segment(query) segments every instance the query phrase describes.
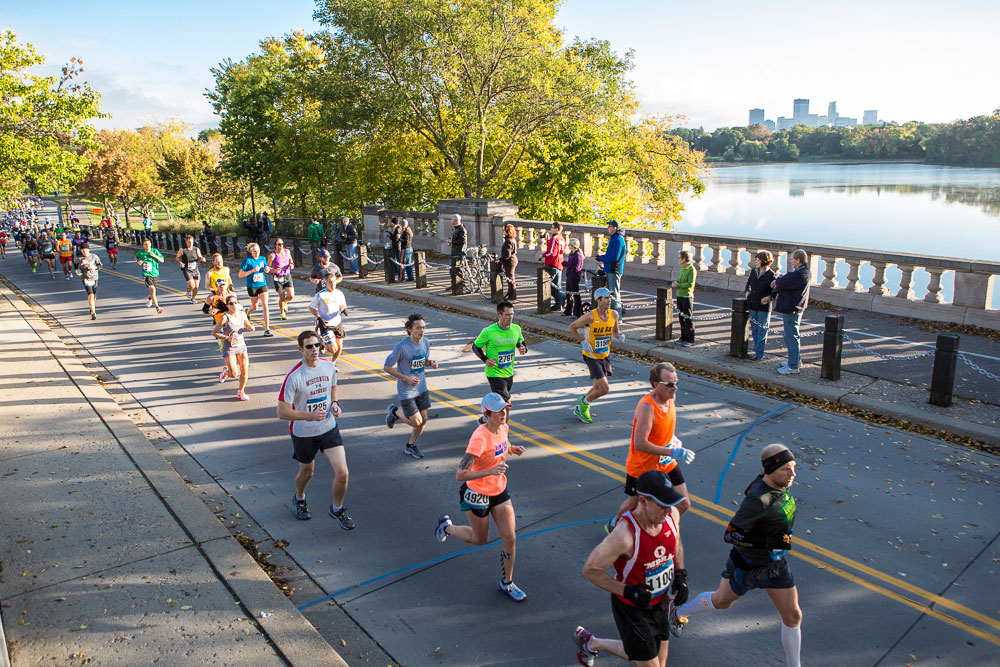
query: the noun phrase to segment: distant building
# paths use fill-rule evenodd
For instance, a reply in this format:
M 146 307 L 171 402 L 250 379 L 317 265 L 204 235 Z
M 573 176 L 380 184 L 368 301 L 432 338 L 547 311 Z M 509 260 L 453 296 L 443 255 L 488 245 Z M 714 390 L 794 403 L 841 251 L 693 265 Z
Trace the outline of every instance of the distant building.
M 793 120 L 798 124 L 807 124 L 807 118 L 809 114 L 809 109 L 810 99 L 798 98 L 793 101 Z
M 780 131 L 792 128 L 793 126 L 797 124 L 793 118 L 783 117 L 785 116 L 779 116 L 777 119 L 777 130 Z
M 772 120 L 769 119 L 764 121 L 763 126 L 770 132 L 774 132 L 776 128 L 776 123 Z
M 857 119 L 843 116 L 838 116 L 833 125 L 836 127 L 853 127 L 857 125 Z
M 871 125 L 878 124 L 878 110 L 865 110 L 863 116 L 863 125 Z
M 836 109 L 837 102 L 833 101 L 828 104 L 827 122 L 832 125 L 835 124 L 838 117 L 837 107 Z
M 750 109 L 749 114 L 749 119 L 748 126 L 757 125 L 763 125 L 765 121 L 765 113 L 764 109 L 757 108 L 759 109 Z

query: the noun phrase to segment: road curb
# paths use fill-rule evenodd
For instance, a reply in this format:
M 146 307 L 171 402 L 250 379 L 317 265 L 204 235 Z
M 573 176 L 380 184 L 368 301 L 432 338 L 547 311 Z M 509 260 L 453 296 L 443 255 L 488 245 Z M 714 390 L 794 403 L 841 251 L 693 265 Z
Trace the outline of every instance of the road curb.
M 30 306 L 4 284 L 0 284 L 0 293 L 24 319 L 61 366 L 182 528 L 209 563 L 219 579 L 252 615 L 261 630 L 285 660 L 292 665 L 326 664 L 340 666 L 348 665 L 336 651 L 305 618 L 268 577 L 259 566 L 187 485 L 78 359 Z M 259 615 L 264 610 L 270 614 L 265 619 Z

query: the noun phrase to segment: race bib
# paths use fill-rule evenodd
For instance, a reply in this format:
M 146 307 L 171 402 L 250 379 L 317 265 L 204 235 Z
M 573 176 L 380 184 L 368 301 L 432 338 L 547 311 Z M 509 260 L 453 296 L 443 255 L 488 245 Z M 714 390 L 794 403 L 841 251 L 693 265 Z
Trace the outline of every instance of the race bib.
M 497 368 L 508 368 L 512 367 L 514 358 L 515 350 L 509 350 L 498 352 L 497 363 Z
M 191 261 L 187 263 L 187 270 L 190 272 L 197 271 L 198 267 L 198 265 L 197 261 Z
M 411 361 L 410 369 L 413 374 L 423 373 L 424 371 L 426 359 L 425 357 L 414 357 Z
M 479 493 L 469 488 L 466 488 L 462 496 L 463 503 L 471 509 L 487 509 L 489 505 L 489 496 L 485 494 Z
M 83 279 L 83 284 L 88 287 L 92 287 L 96 285 L 96 280 L 92 279 L 85 279 L 84 281 Z
M 325 345 L 330 345 L 335 341 L 335 336 L 332 330 L 326 329 L 322 334 L 322 339 Z
M 306 410 L 308 412 L 327 411 L 327 397 L 322 397 L 307 399 Z
M 255 285 L 261 285 L 265 283 L 265 277 L 263 273 L 255 273 L 252 277 L 252 283 Z
M 142 265 L 142 268 L 144 272 L 151 272 L 153 267 L 153 263 L 150 261 L 144 261 Z
M 646 570 L 645 575 L 646 587 L 651 591 L 651 596 L 655 597 L 666 592 L 672 581 L 673 575 L 673 559 L 653 569 Z
M 594 342 L 594 353 L 599 355 L 607 353 L 609 349 L 610 341 L 610 336 L 603 336 L 601 337 L 595 337 Z

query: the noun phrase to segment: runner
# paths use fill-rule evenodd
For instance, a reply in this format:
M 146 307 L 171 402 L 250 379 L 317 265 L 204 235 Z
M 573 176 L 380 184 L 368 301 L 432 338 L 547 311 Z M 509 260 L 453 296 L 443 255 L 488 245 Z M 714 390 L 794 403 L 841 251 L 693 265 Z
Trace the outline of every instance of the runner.
M 399 402 L 399 408 L 394 404 L 389 405 L 386 417 L 386 425 L 391 429 L 399 419 L 403 421 L 413 429 L 404 448 L 405 453 L 417 459 L 425 457 L 416 444 L 426 425 L 430 400 L 425 374 L 426 366 L 438 369 L 438 362 L 429 358 L 430 343 L 424 336 L 426 325 L 422 315 L 414 313 L 409 316 L 404 325 L 408 336 L 397 343 L 385 361 L 383 369 L 386 373 L 397 379 L 397 395 Z M 403 415 L 397 413 L 401 406 Z
M 194 243 L 194 237 L 187 234 L 184 238 L 184 246 L 177 251 L 175 259 L 180 267 L 186 283 L 186 295 L 192 304 L 196 302 L 200 277 L 199 262 L 206 261 L 200 250 Z
M 460 506 L 467 514 L 469 525 L 456 526 L 446 514 L 439 519 L 434 535 L 443 543 L 450 535 L 464 542 L 481 546 L 489 541 L 490 523 L 488 517 L 492 516 L 501 538 L 501 555 L 502 577 L 498 589 L 520 603 L 527 595 L 513 582 L 516 536 L 516 522 L 515 513 L 507 488 L 507 452 L 520 457 L 526 449 L 522 446 L 509 444 L 507 420 L 511 405 L 498 393 L 489 393 L 482 400 L 485 422 L 474 431 L 456 473 L 457 481 L 463 482 L 459 490 Z
M 259 302 L 262 306 L 265 330 L 263 335 L 271 338 L 269 308 L 268 291 L 266 279 L 266 274 L 270 272 L 270 267 L 264 258 L 260 256 L 260 249 L 258 243 L 251 243 L 246 246 L 249 256 L 245 258 L 240 268 L 238 276 L 246 279 L 247 290 L 251 300 L 251 306 L 247 312 L 247 316 L 256 309 Z
M 640 499 L 635 509 L 625 514 L 624 519 L 589 555 L 583 569 L 584 576 L 596 586 L 611 593 L 611 608 L 620 639 L 604 639 L 596 637 L 579 625 L 573 634 L 578 647 L 578 661 L 585 666 L 593 666 L 597 653 L 604 651 L 644 667 L 665 667 L 668 658 L 670 589 L 681 603 L 687 599 L 686 571 L 684 567 L 684 553 L 679 532 L 679 513 L 676 506 L 686 499 L 672 487 L 665 474 L 655 469 L 641 474 L 636 485 Z M 614 578 L 605 571 L 612 565 L 615 573 Z
M 733 545 L 717 590 L 703 592 L 689 602 L 670 610 L 670 631 L 679 637 L 688 617 L 694 614 L 726 609 L 747 592 L 756 588 L 763 588 L 779 612 L 782 621 L 781 640 L 788 667 L 800 667 L 802 611 L 798 603 L 798 593 L 785 556 L 792 547 L 792 537 L 796 503 L 789 490 L 796 476 L 796 460 L 785 444 L 769 444 L 760 452 L 763 471 L 745 490 L 745 498 L 726 528 L 724 541 Z
M 88 237 L 85 230 L 79 230 L 74 236 L 71 241 L 73 248 L 73 262 L 74 268 L 78 273 L 79 271 L 78 267 L 80 259 L 82 256 L 82 246 L 88 243 Z
M 280 319 L 286 320 L 287 305 L 294 299 L 294 288 L 291 274 L 294 264 L 291 252 L 284 247 L 283 239 L 277 238 L 275 242 L 275 250 L 267 256 L 271 270 L 273 285 L 278 297 Z
M 159 250 L 151 248 L 151 242 L 149 238 L 145 238 L 142 242 L 142 249 L 135 254 L 136 262 L 141 266 L 145 284 L 148 286 L 149 294 L 146 307 L 156 307 L 156 314 L 163 314 L 163 309 L 158 304 L 156 296 L 156 285 L 158 281 L 159 273 L 159 264 L 165 260 Z
M 5 258 L 6 254 L 7 234 L 6 227 L 0 229 L 0 258 Z
M 314 473 L 314 459 L 318 452 L 324 453 L 332 466 L 334 474 L 332 489 L 333 502 L 328 514 L 338 521 L 343 530 L 355 529 L 355 523 L 343 505 L 347 490 L 349 473 L 342 439 L 336 420 L 342 413 L 337 397 L 337 367 L 330 361 L 319 356 L 322 343 L 315 332 L 307 330 L 298 335 L 298 346 L 303 359 L 294 366 L 283 381 L 278 398 L 278 418 L 290 421 L 290 431 L 294 450 L 293 458 L 300 462 L 291 507 L 297 519 L 306 520 L 311 519 L 306 500 L 306 487 Z
M 223 258 L 220 253 L 216 253 L 211 256 L 212 265 L 211 269 L 207 272 L 205 286 L 206 291 L 214 291 L 219 278 L 223 278 L 230 290 L 234 289 L 229 267 L 224 265 Z
M 61 232 L 56 243 L 56 248 L 59 254 L 59 261 L 67 281 L 70 280 L 70 275 L 72 270 L 73 256 L 73 244 L 67 237 L 66 232 Z
M 317 254 L 317 263 L 312 267 L 309 280 L 315 285 L 315 292 L 318 293 L 322 291 L 326 283 L 326 277 L 335 271 L 340 277 L 340 270 L 338 266 L 330 262 L 330 253 L 324 249 L 320 249 Z
M 607 526 L 606 531 L 613 529 L 620 517 L 637 506 L 636 480 L 645 472 L 656 469 L 667 475 L 673 488 L 685 498 L 676 506 L 681 516 L 690 506 L 687 496 L 686 484 L 678 466 L 679 461 L 689 464 L 695 459 L 695 452 L 685 448 L 675 434 L 676 416 L 675 398 L 677 393 L 678 377 L 674 366 L 666 362 L 660 362 L 653 366 L 649 374 L 649 381 L 652 388 L 640 401 L 634 414 L 631 441 L 626 463 L 626 479 L 624 490 L 627 497 Z
M 118 241 L 115 229 L 109 226 L 105 229 L 104 236 L 105 245 L 111 266 L 112 270 L 117 268 L 118 254 Z
M 31 267 L 32 273 L 36 272 L 38 260 L 38 243 L 32 236 L 23 234 L 22 251 L 27 261 Z
M 54 271 L 55 267 L 55 247 L 52 239 L 46 232 L 42 232 L 39 237 L 38 243 L 40 256 L 49 270 L 51 280 L 55 279 Z
M 82 246 L 82 256 L 80 260 L 79 269 L 82 277 L 82 281 L 87 295 L 91 318 L 91 320 L 97 320 L 96 307 L 96 301 L 99 272 L 103 265 L 97 253 L 91 254 L 89 244 Z
M 248 380 L 249 357 L 244 335 L 245 330 L 254 331 L 254 326 L 247 316 L 246 312 L 239 307 L 239 302 L 235 295 L 229 295 L 226 299 L 225 304 L 227 308 L 226 312 L 222 313 L 212 332 L 214 337 L 222 342 L 221 349 L 224 362 L 229 375 L 238 379 L 239 383 L 237 398 L 242 401 L 249 400 L 245 392 L 245 388 Z
M 611 291 L 601 286 L 593 293 L 597 301 L 597 309 L 584 314 L 569 325 L 569 331 L 582 345 L 583 360 L 587 366 L 594 385 L 579 399 L 573 413 L 584 423 L 592 423 L 590 405 L 595 401 L 609 392 L 609 382 L 607 378 L 613 374 L 610 358 L 610 340 L 613 335 L 620 343 L 625 337 L 620 329 L 618 312 L 610 309 Z M 586 327 L 586 332 L 582 335 L 578 329 Z
M 342 353 L 343 345 L 342 341 L 346 336 L 342 321 L 342 317 L 347 314 L 346 301 L 342 292 L 336 288 L 341 279 L 340 269 L 335 265 L 331 265 L 335 270 L 326 275 L 325 289 L 314 296 L 308 307 L 309 312 L 316 318 L 316 330 L 324 344 L 324 348 L 331 356 L 330 360 L 335 363 Z
M 513 324 L 514 308 L 512 302 L 504 301 L 496 306 L 498 321 L 482 330 L 473 343 L 472 351 L 485 365 L 484 369 L 491 391 L 498 394 L 509 402 L 513 381 L 515 351 L 523 355 L 528 351 L 522 335 L 520 325 Z

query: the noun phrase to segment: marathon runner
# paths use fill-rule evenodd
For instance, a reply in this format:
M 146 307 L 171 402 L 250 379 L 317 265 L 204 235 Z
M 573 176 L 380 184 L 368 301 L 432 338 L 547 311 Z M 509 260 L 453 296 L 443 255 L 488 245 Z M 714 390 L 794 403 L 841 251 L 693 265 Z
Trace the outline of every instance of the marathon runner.
M 507 452 L 520 457 L 526 449 L 522 446 L 509 444 L 507 420 L 511 405 L 498 393 L 489 393 L 481 401 L 486 422 L 479 425 L 471 437 L 465 453 L 457 469 L 456 479 L 463 483 L 459 489 L 460 506 L 467 514 L 469 525 L 455 526 L 447 515 L 440 517 L 434 535 L 443 543 L 450 535 L 464 542 L 480 546 L 489 542 L 490 520 L 491 515 L 501 537 L 501 555 L 502 577 L 498 589 L 519 603 L 527 596 L 513 581 L 516 537 L 516 516 L 507 488 Z
M 744 490 L 745 498 L 725 530 L 724 541 L 733 545 L 717 590 L 704 592 L 670 612 L 670 630 L 679 637 L 688 618 L 694 614 L 726 609 L 750 590 L 760 588 L 765 590 L 781 616 L 782 624 L 780 636 L 788 667 L 800 667 L 802 611 L 798 603 L 798 593 L 786 559 L 787 552 L 791 549 L 796 503 L 789 490 L 796 476 L 796 462 L 792 453 L 785 445 L 776 443 L 765 446 L 761 453 L 762 473 Z
M 611 608 L 620 639 L 605 639 L 596 637 L 579 625 L 573 634 L 578 647 L 578 662 L 588 667 L 593 666 L 598 652 L 604 651 L 644 667 L 664 667 L 667 661 L 670 635 L 669 620 L 670 590 L 677 601 L 686 601 L 688 593 L 683 549 L 679 529 L 679 513 L 676 506 L 686 499 L 672 487 L 665 474 L 657 469 L 642 474 L 635 484 L 640 499 L 636 507 L 623 515 L 623 519 L 589 555 L 583 568 L 583 575 L 596 586 L 611 593 Z M 613 566 L 614 578 L 605 571 Z
M 6 254 L 7 234 L 6 228 L 0 228 L 0 258 L 5 258 Z
M 291 274 L 294 264 L 291 252 L 285 248 L 283 238 L 276 238 L 275 243 L 275 250 L 268 257 L 274 288 L 278 296 L 280 319 L 286 320 L 287 305 L 294 299 L 294 288 Z
M 112 269 L 116 269 L 118 258 L 118 241 L 115 229 L 109 226 L 105 229 L 104 238 L 105 245 L 111 266 Z
M 194 243 L 194 237 L 187 234 L 184 238 L 184 246 L 177 251 L 175 259 L 180 267 L 186 283 L 186 295 L 192 304 L 196 302 L 200 277 L 199 262 L 207 261 L 199 249 Z
M 223 258 L 220 253 L 214 253 L 211 258 L 212 266 L 206 275 L 205 287 L 206 291 L 214 292 L 219 278 L 223 278 L 227 285 L 228 289 L 234 290 L 229 267 L 224 265 Z
M 212 333 L 215 338 L 221 341 L 221 351 L 228 374 L 238 379 L 239 383 L 237 398 L 242 401 L 249 400 L 245 392 L 248 376 L 249 360 L 247 347 L 244 336 L 244 330 L 254 331 L 254 326 L 247 316 L 246 311 L 241 308 L 234 293 L 226 297 L 226 312 L 222 313 L 214 328 Z
M 581 343 L 583 359 L 589 370 L 593 385 L 579 400 L 572 413 L 585 423 L 592 423 L 590 405 L 595 401 L 609 392 L 609 382 L 607 378 L 613 374 L 610 358 L 610 341 L 612 336 L 620 342 L 626 338 L 620 329 L 618 312 L 610 309 L 611 291 L 601 286 L 593 293 L 597 301 L 597 309 L 584 314 L 569 325 L 569 332 Z M 580 333 L 580 328 L 585 328 L 585 333 Z
M 84 287 L 87 294 L 89 308 L 90 310 L 91 320 L 97 320 L 96 307 L 96 301 L 99 272 L 103 265 L 99 257 L 96 253 L 91 253 L 89 244 L 85 244 L 82 248 L 82 254 L 79 265 L 79 270 L 81 274 Z
M 671 363 L 661 362 L 652 367 L 649 374 L 649 381 L 652 388 L 640 401 L 634 413 L 631 441 L 626 463 L 626 479 L 624 490 L 627 497 L 605 529 L 611 531 L 623 514 L 637 506 L 636 480 L 645 472 L 656 469 L 667 474 L 672 486 L 685 498 L 676 506 L 680 516 L 691 506 L 687 496 L 686 484 L 678 465 L 679 461 L 689 464 L 695 459 L 695 452 L 685 448 L 675 434 L 676 418 L 675 400 L 678 383 L 676 370 Z
M 42 232 L 39 237 L 38 243 L 40 256 L 47 266 L 49 270 L 51 280 L 55 279 L 54 271 L 55 267 L 55 246 L 53 241 L 47 232 Z
M 343 293 L 336 288 L 341 279 L 339 267 L 331 264 L 334 270 L 327 274 L 325 278 L 325 289 L 314 296 L 308 307 L 309 312 L 316 318 L 316 330 L 322 341 L 325 349 L 331 356 L 330 360 L 335 363 L 342 352 L 343 346 L 342 341 L 346 336 L 342 321 L 342 317 L 347 314 L 347 306 Z
M 238 277 L 246 279 L 247 291 L 251 301 L 251 305 L 247 312 L 248 316 L 257 308 L 258 302 L 262 306 L 265 329 L 263 335 L 267 337 L 271 337 L 268 293 L 266 274 L 270 272 L 270 267 L 264 258 L 260 256 L 260 249 L 258 243 L 251 243 L 246 246 L 249 254 L 244 260 L 238 272 Z
M 67 281 L 70 280 L 70 275 L 72 270 L 73 252 L 73 244 L 67 237 L 66 232 L 60 232 L 59 238 L 56 242 L 56 248 L 59 254 L 59 261 Z
M 149 296 L 147 302 L 146 307 L 156 307 L 156 314 L 163 314 L 163 309 L 158 304 L 156 296 L 156 285 L 158 281 L 159 273 L 159 264 L 165 260 L 159 250 L 151 248 L 151 242 L 149 238 L 145 238 L 142 242 L 142 249 L 135 254 L 136 262 L 140 265 L 145 283 L 149 290 Z
M 318 293 L 322 291 L 326 283 L 326 277 L 336 271 L 337 275 L 340 276 L 340 268 L 335 264 L 330 262 L 330 254 L 326 249 L 317 250 L 317 263 L 312 267 L 309 280 L 315 285 L 315 292 Z
M 484 369 L 491 392 L 497 393 L 509 402 L 513 381 L 515 351 L 523 355 L 528 351 L 523 338 L 520 326 L 513 323 L 514 307 L 510 301 L 503 301 L 496 306 L 498 321 L 482 330 L 473 343 L 472 351 L 485 364 Z
M 427 366 L 436 370 L 438 366 L 438 362 L 429 358 L 430 342 L 424 337 L 426 325 L 422 315 L 414 313 L 409 316 L 404 325 L 408 336 L 397 343 L 384 362 L 383 371 L 397 379 L 397 394 L 399 406 L 390 403 L 386 417 L 386 425 L 391 429 L 400 419 L 413 429 L 404 448 L 405 453 L 417 459 L 425 457 L 416 444 L 426 425 L 430 401 L 425 372 Z M 398 412 L 402 407 L 402 417 Z
M 31 236 L 23 233 L 22 251 L 25 257 L 32 269 L 32 273 L 36 272 L 38 260 L 38 242 Z
M 79 261 L 82 256 L 82 246 L 89 241 L 85 230 L 79 230 L 74 236 L 71 241 L 73 246 L 74 253 L 73 254 L 73 260 L 74 268 L 78 268 Z
M 285 377 L 278 396 L 278 419 L 289 420 L 294 453 L 293 458 L 299 462 L 291 508 L 297 519 L 306 520 L 312 518 L 306 503 L 306 487 L 314 473 L 316 453 L 323 452 L 332 466 L 334 474 L 332 489 L 333 502 L 328 514 L 338 521 L 343 530 L 353 530 L 356 524 L 343 506 L 348 484 L 348 470 L 343 442 L 336 420 L 342 413 L 337 397 L 337 370 L 332 361 L 319 357 L 322 343 L 314 331 L 306 330 L 298 335 L 298 345 L 302 358 Z

